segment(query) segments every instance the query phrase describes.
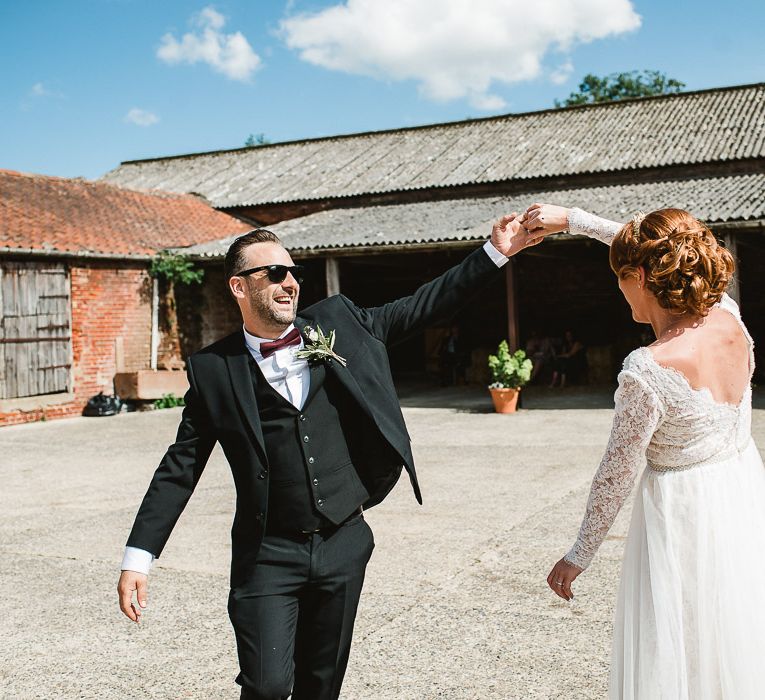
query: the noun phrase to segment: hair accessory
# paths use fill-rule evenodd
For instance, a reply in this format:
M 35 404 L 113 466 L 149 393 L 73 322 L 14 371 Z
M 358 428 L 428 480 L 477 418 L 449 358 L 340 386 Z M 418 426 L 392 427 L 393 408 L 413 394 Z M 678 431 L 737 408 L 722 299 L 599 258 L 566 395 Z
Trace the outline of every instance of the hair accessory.
M 632 218 L 632 224 L 633 232 L 636 237 L 639 235 L 640 226 L 642 222 L 646 215 L 643 211 L 638 211 Z

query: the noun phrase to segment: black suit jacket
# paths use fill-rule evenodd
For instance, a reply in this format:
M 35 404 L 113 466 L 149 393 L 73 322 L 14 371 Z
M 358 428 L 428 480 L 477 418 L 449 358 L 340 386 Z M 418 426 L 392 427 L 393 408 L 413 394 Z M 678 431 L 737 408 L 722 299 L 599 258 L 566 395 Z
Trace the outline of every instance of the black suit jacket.
M 167 451 L 153 477 L 137 515 L 127 544 L 160 555 L 174 526 L 196 486 L 215 443 L 219 442 L 231 467 L 238 498 L 232 532 L 232 586 L 245 579 L 254 565 L 263 534 L 268 502 L 268 463 L 243 333 L 238 331 L 192 355 L 187 361 L 189 387 L 175 443 Z M 499 272 L 483 249 L 474 251 L 460 264 L 420 288 L 412 295 L 375 308 L 359 308 L 343 295 L 330 297 L 306 309 L 296 320 L 297 327 L 319 324 L 325 332 L 336 331 L 335 352 L 347 360 L 346 368 L 334 360 L 326 368 L 345 387 L 373 427 L 376 439 L 369 440 L 369 453 L 356 466 L 371 496 L 366 507 L 379 503 L 398 480 L 402 466 L 407 470 L 416 498 L 422 503 L 407 431 L 391 375 L 386 346 L 403 340 L 431 324 L 446 321 Z

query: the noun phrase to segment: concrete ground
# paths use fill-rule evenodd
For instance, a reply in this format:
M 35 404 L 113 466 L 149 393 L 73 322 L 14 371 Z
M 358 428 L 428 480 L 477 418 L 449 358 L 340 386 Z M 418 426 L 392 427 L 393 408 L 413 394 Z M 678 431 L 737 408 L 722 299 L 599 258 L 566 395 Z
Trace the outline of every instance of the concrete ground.
M 608 392 L 528 393 L 524 410 L 513 416 L 494 415 L 484 394 L 457 388 L 435 394 L 409 393 L 403 399 L 426 505 L 418 507 L 404 478 L 385 503 L 366 514 L 377 539 L 357 622 L 354 646 L 342 697 L 346 700 L 603 698 L 606 686 L 611 618 L 628 513 L 623 511 L 592 567 L 575 584 L 576 599 L 571 605 L 554 596 L 545 585 L 546 574 L 575 538 L 591 479 L 611 427 Z M 180 409 L 96 419 L 79 418 L 0 429 L 0 696 L 3 700 L 144 698 L 213 700 L 239 697 L 233 681 L 237 671 L 234 642 L 226 612 L 229 532 L 234 502 L 232 482 L 220 450 L 215 451 L 198 488 L 150 578 L 149 606 L 139 627 L 120 614 L 115 591 L 122 548 L 141 497 L 164 448 L 173 439 Z M 765 447 L 765 410 L 755 410 L 754 431 L 758 444 Z

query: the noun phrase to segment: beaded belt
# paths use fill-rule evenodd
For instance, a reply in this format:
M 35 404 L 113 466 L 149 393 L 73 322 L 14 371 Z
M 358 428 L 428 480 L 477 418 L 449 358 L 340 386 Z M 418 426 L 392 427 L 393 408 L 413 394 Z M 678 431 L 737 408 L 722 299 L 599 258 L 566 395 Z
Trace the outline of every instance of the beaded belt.
M 648 466 L 652 471 L 661 472 L 666 472 L 685 471 L 692 468 L 722 462 L 737 456 L 744 452 L 749 446 L 751 442 L 751 437 L 742 448 L 734 447 L 729 448 L 706 459 L 682 465 L 662 465 L 654 463 L 648 460 Z

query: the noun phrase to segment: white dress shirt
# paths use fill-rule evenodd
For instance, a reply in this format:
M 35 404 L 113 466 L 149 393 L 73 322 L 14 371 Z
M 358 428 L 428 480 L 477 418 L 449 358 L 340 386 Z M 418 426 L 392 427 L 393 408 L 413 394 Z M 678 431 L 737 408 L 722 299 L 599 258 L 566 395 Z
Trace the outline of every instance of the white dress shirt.
M 266 359 L 260 354 L 260 343 L 274 340 L 254 336 L 244 328 L 244 334 L 246 347 L 258 364 L 266 379 L 273 388 L 288 401 L 301 410 L 310 390 L 310 372 L 307 360 L 295 357 L 296 353 L 305 346 L 302 336 L 300 344 L 278 349 Z M 155 556 L 143 549 L 127 546 L 120 569 L 134 571 L 148 575 Z M 492 245 L 490 240 L 484 244 L 484 249 L 492 261 L 500 268 L 509 260 Z M 295 326 L 290 325 L 279 337 L 285 337 Z
M 296 353 L 304 348 L 304 341 L 301 335 L 300 344 L 278 349 L 266 358 L 260 354 L 260 343 L 270 342 L 274 339 L 261 338 L 251 334 L 244 328 L 245 341 L 247 348 L 257 363 L 265 378 L 271 386 L 275 390 L 298 409 L 302 409 L 309 392 L 310 372 L 307 360 L 296 357 Z M 292 324 L 278 338 L 283 338 L 296 327 Z

